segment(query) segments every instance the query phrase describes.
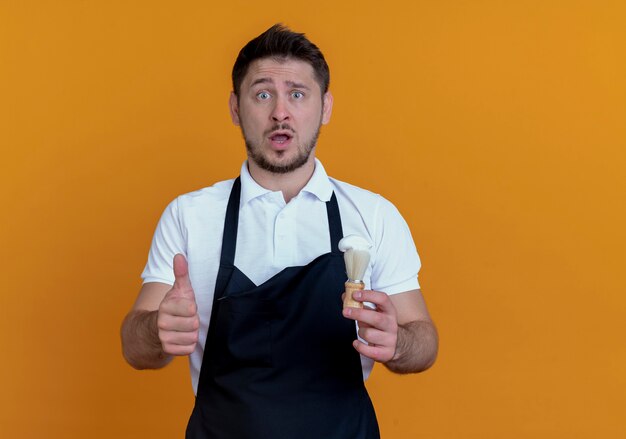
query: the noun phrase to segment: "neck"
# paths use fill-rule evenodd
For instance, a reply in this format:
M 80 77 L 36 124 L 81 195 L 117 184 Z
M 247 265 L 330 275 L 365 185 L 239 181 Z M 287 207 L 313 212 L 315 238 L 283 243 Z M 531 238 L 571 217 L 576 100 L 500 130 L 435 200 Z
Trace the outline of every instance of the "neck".
M 315 162 L 313 154 L 311 154 L 308 161 L 301 167 L 291 172 L 280 174 L 270 172 L 261 168 L 252 160 L 248 159 L 248 169 L 252 177 L 258 184 L 266 189 L 274 191 L 282 191 L 286 204 L 300 192 L 308 182 L 313 174 L 315 167 Z

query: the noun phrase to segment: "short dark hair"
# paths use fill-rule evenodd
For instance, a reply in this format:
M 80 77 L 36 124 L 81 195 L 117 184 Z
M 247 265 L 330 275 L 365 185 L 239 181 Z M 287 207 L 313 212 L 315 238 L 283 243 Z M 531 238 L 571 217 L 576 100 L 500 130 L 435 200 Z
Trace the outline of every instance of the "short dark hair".
M 323 94 L 328 91 L 330 79 L 329 68 L 322 53 L 317 46 L 307 39 L 303 33 L 295 33 L 280 23 L 274 25 L 264 32 L 246 44 L 240 51 L 233 67 L 232 76 L 234 95 L 239 96 L 241 85 L 251 63 L 257 59 L 272 58 L 281 61 L 291 58 L 307 62 L 312 66 L 317 81 Z

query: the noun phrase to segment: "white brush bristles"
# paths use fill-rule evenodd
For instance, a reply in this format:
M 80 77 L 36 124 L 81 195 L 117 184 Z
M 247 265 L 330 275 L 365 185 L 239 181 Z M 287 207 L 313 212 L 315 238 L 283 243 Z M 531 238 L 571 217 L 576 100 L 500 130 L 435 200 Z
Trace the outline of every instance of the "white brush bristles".
M 349 280 L 354 281 L 362 281 L 370 260 L 370 254 L 368 250 L 347 249 L 344 254 L 344 259 Z

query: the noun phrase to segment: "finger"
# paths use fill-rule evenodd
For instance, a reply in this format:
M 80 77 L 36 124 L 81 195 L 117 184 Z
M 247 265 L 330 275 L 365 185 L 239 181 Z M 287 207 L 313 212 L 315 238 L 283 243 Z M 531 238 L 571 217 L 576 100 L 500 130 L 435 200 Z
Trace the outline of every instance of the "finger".
M 377 291 L 367 290 L 363 290 L 354 292 L 353 297 L 356 301 L 363 302 L 370 302 L 376 305 L 376 308 L 383 312 L 388 311 L 396 313 L 396 309 L 386 293 Z
M 397 321 L 395 315 L 378 311 L 376 310 L 353 308 L 345 308 L 342 310 L 344 317 L 358 321 L 360 325 L 365 324 L 364 326 L 370 326 L 385 331 L 397 331 Z
M 195 300 L 184 297 L 175 297 L 169 297 L 162 301 L 159 308 L 159 317 L 162 318 L 167 315 L 171 316 L 188 317 L 192 317 L 197 315 L 197 305 Z
M 386 362 L 392 359 L 395 353 L 395 348 L 381 346 L 375 345 L 370 346 L 358 340 L 353 342 L 353 346 L 358 352 L 364 356 L 372 359 L 378 362 Z
M 186 345 L 180 345 L 172 344 L 168 345 L 162 344 L 163 351 L 168 355 L 181 356 L 189 355 L 193 353 L 195 349 L 196 343 Z
M 162 345 L 171 346 L 189 346 L 193 345 L 197 342 L 198 338 L 198 331 L 187 332 L 169 331 L 161 331 L 159 335 Z
M 164 314 L 161 319 L 158 320 L 158 329 L 165 331 L 173 331 L 188 332 L 195 331 L 199 329 L 199 320 L 197 315 L 189 317 L 181 317 L 172 315 L 168 315 Z
M 361 328 L 372 328 L 373 326 L 365 322 L 361 321 L 359 322 L 358 323 L 358 327 Z
M 193 290 L 189 276 L 188 265 L 186 258 L 181 254 L 176 254 L 174 257 L 173 264 L 174 274 L 175 278 L 174 287 L 181 292 L 185 293 L 190 292 L 193 296 Z
M 397 336 L 392 333 L 385 332 L 374 328 L 364 328 L 360 327 L 358 331 L 359 337 L 370 345 L 374 345 L 391 347 L 396 345 Z

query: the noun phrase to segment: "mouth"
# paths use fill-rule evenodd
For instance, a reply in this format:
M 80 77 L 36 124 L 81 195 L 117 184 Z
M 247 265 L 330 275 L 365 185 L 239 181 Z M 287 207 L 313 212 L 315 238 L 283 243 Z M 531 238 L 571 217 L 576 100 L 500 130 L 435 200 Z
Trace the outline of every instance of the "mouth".
M 272 145 L 277 149 L 281 149 L 285 147 L 290 144 L 293 137 L 293 135 L 291 132 L 283 131 L 273 131 L 268 137 Z

